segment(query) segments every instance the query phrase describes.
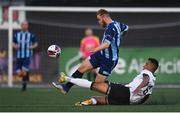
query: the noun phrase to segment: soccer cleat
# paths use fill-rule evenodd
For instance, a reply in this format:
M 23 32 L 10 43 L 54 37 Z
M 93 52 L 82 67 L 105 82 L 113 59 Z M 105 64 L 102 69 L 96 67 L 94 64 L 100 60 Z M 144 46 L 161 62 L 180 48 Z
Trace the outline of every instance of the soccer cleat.
M 91 99 L 86 100 L 81 102 L 81 101 L 75 103 L 75 106 L 86 106 L 93 105 L 93 103 Z
M 66 76 L 62 71 L 58 80 L 60 83 L 63 83 L 67 81 L 67 77 Z
M 61 93 L 66 94 L 68 93 L 68 89 L 65 85 L 61 84 L 63 85 L 60 84 L 57 84 L 54 82 L 52 82 L 52 86 L 59 90 Z

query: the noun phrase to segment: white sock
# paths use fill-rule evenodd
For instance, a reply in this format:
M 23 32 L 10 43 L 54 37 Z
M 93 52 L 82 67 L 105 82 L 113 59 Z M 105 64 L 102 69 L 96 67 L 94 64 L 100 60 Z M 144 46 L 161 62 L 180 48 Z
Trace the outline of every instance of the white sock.
M 67 80 L 72 83 L 78 86 L 86 88 L 90 88 L 92 83 L 92 82 L 85 79 L 75 78 L 69 77 Z
M 93 103 L 91 104 L 96 105 L 97 104 L 97 100 L 95 98 L 91 98 L 91 99 Z
M 65 77 L 66 81 L 70 82 L 70 81 L 72 77 L 66 76 Z

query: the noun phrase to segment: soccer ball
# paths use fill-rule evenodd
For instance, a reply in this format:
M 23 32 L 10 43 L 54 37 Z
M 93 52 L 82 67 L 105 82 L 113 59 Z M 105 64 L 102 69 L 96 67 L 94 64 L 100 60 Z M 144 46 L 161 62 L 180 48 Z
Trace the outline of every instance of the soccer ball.
M 47 52 L 47 53 L 49 57 L 58 58 L 60 56 L 61 52 L 61 48 L 57 45 L 52 45 L 48 47 Z

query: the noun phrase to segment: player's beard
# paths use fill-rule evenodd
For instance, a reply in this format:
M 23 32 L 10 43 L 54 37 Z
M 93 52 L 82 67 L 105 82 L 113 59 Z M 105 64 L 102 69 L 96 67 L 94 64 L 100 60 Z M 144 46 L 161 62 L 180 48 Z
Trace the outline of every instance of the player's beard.
M 106 23 L 104 22 L 102 22 L 102 27 L 105 28 L 106 27 Z

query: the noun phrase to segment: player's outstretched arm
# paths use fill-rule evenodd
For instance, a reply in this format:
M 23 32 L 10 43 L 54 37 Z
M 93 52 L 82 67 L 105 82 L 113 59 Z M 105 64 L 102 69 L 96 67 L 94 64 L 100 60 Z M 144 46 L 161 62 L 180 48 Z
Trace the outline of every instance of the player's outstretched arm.
M 124 37 L 127 36 L 128 32 L 129 31 L 124 31 L 124 33 L 123 31 L 121 35 Z
M 143 74 L 143 81 L 141 83 L 133 92 L 135 94 L 139 93 L 140 89 L 146 86 L 147 86 L 147 85 L 149 82 L 149 76 L 147 74 Z
M 109 47 L 110 44 L 108 43 L 102 43 L 102 44 L 95 48 L 89 51 L 93 53 L 94 53 L 98 51 L 102 50 Z

